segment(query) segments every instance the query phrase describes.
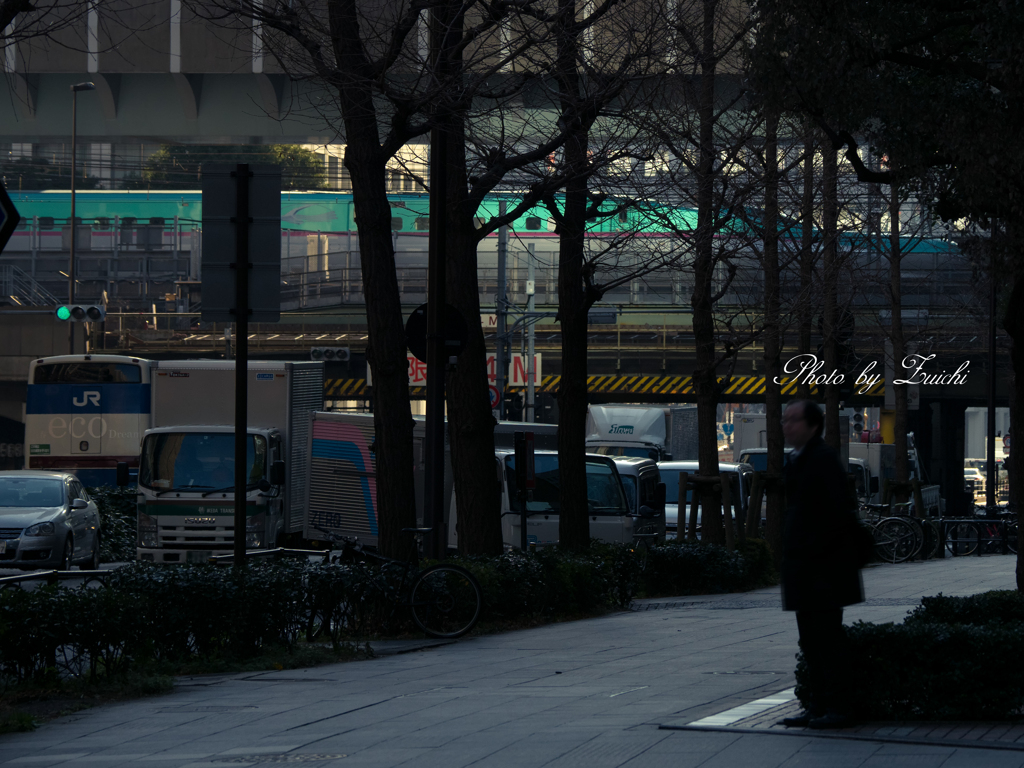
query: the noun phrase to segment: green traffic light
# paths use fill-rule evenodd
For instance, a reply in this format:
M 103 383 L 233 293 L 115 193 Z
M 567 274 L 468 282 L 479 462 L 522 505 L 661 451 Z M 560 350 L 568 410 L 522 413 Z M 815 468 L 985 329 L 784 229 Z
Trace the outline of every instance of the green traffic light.
M 62 306 L 57 309 L 57 316 L 59 320 L 65 321 L 69 320 L 71 316 L 71 310 L 66 306 Z

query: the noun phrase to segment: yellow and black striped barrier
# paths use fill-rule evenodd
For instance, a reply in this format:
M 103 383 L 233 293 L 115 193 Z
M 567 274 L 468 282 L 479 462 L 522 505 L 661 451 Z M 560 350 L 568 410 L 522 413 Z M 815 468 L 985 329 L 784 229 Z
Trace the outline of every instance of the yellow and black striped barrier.
M 601 375 L 588 377 L 588 392 L 592 394 L 623 394 L 649 396 L 663 396 L 670 395 L 691 396 L 695 394 L 692 376 Z M 731 396 L 756 397 L 763 396 L 766 391 L 766 377 L 761 376 L 718 377 L 719 386 L 724 386 L 719 399 Z M 326 379 L 324 393 L 325 399 L 357 399 L 369 395 L 365 379 Z M 555 394 L 559 388 L 561 375 L 544 375 L 536 392 Z M 797 390 L 797 378 L 784 378 L 781 393 L 788 396 L 795 395 Z M 872 397 L 884 397 L 884 380 L 880 380 L 861 396 Z M 415 396 L 425 395 L 425 387 L 412 387 L 409 392 Z M 816 386 L 811 386 L 811 393 L 816 395 L 823 394 Z

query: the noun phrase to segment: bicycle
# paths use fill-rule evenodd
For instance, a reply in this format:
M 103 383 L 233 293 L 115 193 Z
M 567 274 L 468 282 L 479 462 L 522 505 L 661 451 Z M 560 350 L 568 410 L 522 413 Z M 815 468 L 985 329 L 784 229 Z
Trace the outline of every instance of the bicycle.
M 461 637 L 473 629 L 479 619 L 482 607 L 482 590 L 475 577 L 466 569 L 456 565 L 441 563 L 421 569 L 419 565 L 418 548 L 413 562 L 398 560 L 364 549 L 357 538 L 344 536 L 314 525 L 333 544 L 341 544 L 340 550 L 329 550 L 324 557 L 329 562 L 345 564 L 365 564 L 377 567 L 368 571 L 372 583 L 391 605 L 390 620 L 398 608 L 408 608 L 415 625 L 430 637 L 448 639 Z M 325 631 L 329 632 L 334 640 L 338 630 L 338 606 L 314 607 L 310 611 L 307 629 L 307 639 L 312 640 Z M 429 528 L 402 529 L 418 535 L 429 532 Z
M 886 562 L 895 563 L 905 562 L 917 554 L 921 547 L 923 538 L 920 527 L 915 528 L 909 518 L 898 516 L 881 516 L 883 511 L 889 512 L 889 505 L 865 503 L 863 507 L 877 519 L 867 519 L 860 521 L 870 527 L 875 540 L 875 547 L 878 558 Z
M 1003 505 L 995 505 L 975 504 L 976 516 L 975 521 L 956 521 L 947 528 L 946 547 L 955 556 L 967 556 L 975 554 L 995 553 L 1002 554 L 1004 542 L 1008 553 L 1017 554 L 1018 528 L 1017 517 L 1010 503 Z M 994 516 L 987 516 L 990 511 Z

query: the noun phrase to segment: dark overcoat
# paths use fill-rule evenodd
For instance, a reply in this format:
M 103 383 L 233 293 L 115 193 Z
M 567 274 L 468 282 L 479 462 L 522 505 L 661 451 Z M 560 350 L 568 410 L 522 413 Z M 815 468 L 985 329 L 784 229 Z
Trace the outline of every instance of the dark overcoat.
M 836 451 L 826 445 L 819 436 L 807 444 L 795 459 L 790 459 L 785 468 L 786 510 L 783 535 L 782 585 L 784 610 L 817 610 L 838 608 L 863 601 L 863 587 L 857 562 L 854 529 L 857 524 L 854 502 L 847 488 L 847 479 Z

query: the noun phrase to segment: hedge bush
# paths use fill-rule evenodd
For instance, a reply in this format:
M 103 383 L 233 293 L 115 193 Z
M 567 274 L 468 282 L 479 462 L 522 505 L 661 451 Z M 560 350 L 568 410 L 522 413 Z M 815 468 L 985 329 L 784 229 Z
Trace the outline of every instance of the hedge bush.
M 134 560 L 136 553 L 136 527 L 137 523 L 136 502 L 136 491 L 134 487 L 121 488 L 108 486 L 88 488 L 89 495 L 96 501 L 101 521 L 101 545 L 100 556 L 101 562 L 126 562 Z
M 293 648 L 299 640 L 343 641 L 402 635 L 415 631 L 408 613 L 390 599 L 398 589 L 402 568 L 390 567 L 370 573 L 370 566 L 285 560 L 253 562 L 242 572 L 206 564 L 163 566 L 134 562 L 111 572 L 104 586 L 42 586 L 34 590 L 8 589 L 0 591 L 0 677 L 11 682 L 53 677 L 98 679 L 146 669 L 148 665 L 180 665 L 201 660 L 253 658 L 271 648 Z M 483 589 L 483 622 L 500 625 L 593 615 L 627 606 L 636 594 L 655 595 L 729 591 L 760 583 L 766 577 L 759 545 L 751 544 L 749 555 L 708 546 L 676 543 L 653 549 L 644 560 L 628 547 L 595 542 L 587 553 L 573 554 L 547 549 L 534 553 L 510 552 L 495 558 L 479 557 L 455 559 L 475 574 Z
M 1024 596 L 1017 592 L 997 591 L 966 597 L 926 597 L 902 624 L 875 624 L 859 622 L 845 628 L 849 646 L 846 664 L 851 681 L 849 703 L 851 716 L 868 720 L 998 720 L 1019 718 L 1024 712 L 1024 671 L 1013 660 L 1024 654 Z M 806 706 L 813 697 L 802 654 L 797 665 L 797 696 Z

